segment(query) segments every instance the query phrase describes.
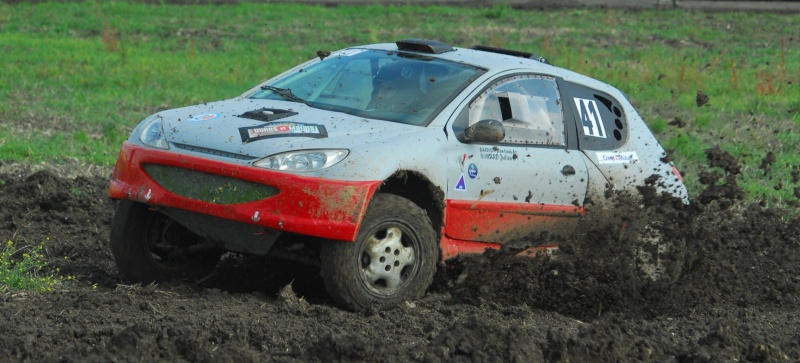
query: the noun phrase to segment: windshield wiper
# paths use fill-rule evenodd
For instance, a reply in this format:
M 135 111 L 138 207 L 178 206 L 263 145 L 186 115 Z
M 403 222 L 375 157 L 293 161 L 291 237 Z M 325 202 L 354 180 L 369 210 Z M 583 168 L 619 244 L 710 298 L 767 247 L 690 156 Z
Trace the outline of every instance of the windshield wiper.
M 311 106 L 310 102 L 303 99 L 293 94 L 292 90 L 287 88 L 282 88 L 266 85 L 261 86 L 261 90 L 268 90 L 288 100 L 305 104 Z

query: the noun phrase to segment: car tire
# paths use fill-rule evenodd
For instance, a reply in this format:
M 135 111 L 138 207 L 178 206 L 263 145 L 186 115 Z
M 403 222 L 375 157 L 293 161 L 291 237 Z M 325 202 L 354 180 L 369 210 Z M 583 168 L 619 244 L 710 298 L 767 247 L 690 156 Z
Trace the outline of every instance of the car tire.
M 214 248 L 209 248 L 206 241 L 188 230 L 162 213 L 151 211 L 147 205 L 126 200 L 117 203 L 111 229 L 110 241 L 112 254 L 121 273 L 133 282 L 146 284 L 174 280 L 197 280 L 206 276 L 212 271 L 220 259 L 222 251 Z
M 355 242 L 331 241 L 323 245 L 321 252 L 321 270 L 326 289 L 338 306 L 355 311 L 362 311 L 372 307 L 388 307 L 405 301 L 419 299 L 431 284 L 440 254 L 437 239 L 430 220 L 424 210 L 407 199 L 392 194 L 376 194 L 369 206 L 356 238 Z
M 646 213 L 628 223 L 622 238 L 622 242 L 630 251 L 626 264 L 632 273 L 633 278 L 641 285 L 655 287 L 669 287 L 678 281 L 681 276 L 686 255 L 686 239 L 678 231 L 674 231 L 669 228 L 669 223 L 653 213 Z

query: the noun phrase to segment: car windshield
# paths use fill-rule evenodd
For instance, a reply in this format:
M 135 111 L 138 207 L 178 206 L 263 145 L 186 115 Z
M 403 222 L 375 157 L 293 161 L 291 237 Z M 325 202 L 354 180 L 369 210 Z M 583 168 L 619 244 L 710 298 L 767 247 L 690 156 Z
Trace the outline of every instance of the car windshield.
M 426 125 L 467 85 L 484 71 L 479 68 L 434 58 L 404 53 L 356 49 L 349 49 L 334 54 L 295 73 L 290 74 L 262 88 L 249 97 L 257 99 L 276 99 L 303 102 L 312 107 L 351 114 L 370 118 L 415 125 Z

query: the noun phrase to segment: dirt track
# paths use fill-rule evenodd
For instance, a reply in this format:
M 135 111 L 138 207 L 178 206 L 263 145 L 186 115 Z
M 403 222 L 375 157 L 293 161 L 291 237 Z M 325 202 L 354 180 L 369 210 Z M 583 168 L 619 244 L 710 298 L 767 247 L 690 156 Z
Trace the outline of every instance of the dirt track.
M 178 283 L 142 287 L 130 285 L 117 271 L 107 245 L 113 204 L 106 196 L 110 170 L 75 166 L 56 168 L 0 163 L 0 240 L 31 246 L 47 240 L 47 253 L 64 274 L 78 278 L 52 294 L 0 292 L 0 361 L 106 362 L 111 361 L 208 361 L 219 362 L 276 361 L 362 361 L 629 362 L 800 362 L 800 219 L 786 219 L 787 212 L 741 203 L 738 186 L 723 181 L 737 169 L 723 153 L 710 152 L 708 178 L 715 182 L 686 209 L 652 199 L 662 216 L 669 216 L 671 232 L 687 239 L 687 255 L 681 279 L 671 287 L 636 282 L 620 268 L 619 256 L 630 247 L 618 242 L 609 227 L 616 216 L 588 216 L 583 237 L 563 244 L 558 259 L 514 259 L 512 250 L 451 262 L 423 300 L 386 311 L 351 313 L 333 307 L 315 270 L 275 259 L 228 255 L 218 267 L 215 275 L 198 286 Z
M 441 274 L 424 300 L 386 311 L 372 311 L 362 315 L 333 308 L 315 270 L 277 260 L 231 255 L 223 260 L 214 276 L 199 286 L 177 283 L 142 287 L 129 285 L 116 270 L 107 246 L 113 203 L 105 197 L 110 170 L 63 168 L 78 178 L 58 176 L 59 171 L 37 170 L 25 165 L 2 165 L 0 196 L 0 238 L 31 246 L 49 238 L 47 252 L 64 273 L 78 278 L 55 293 L 2 293 L 0 303 L 0 356 L 23 361 L 307 361 L 514 361 L 583 362 L 594 361 L 725 362 L 740 361 L 773 362 L 800 361 L 800 221 L 782 221 L 785 212 L 740 204 L 736 185 L 719 184 L 703 195 L 703 202 L 686 209 L 665 203 L 658 209 L 673 221 L 669 230 L 687 238 L 687 260 L 681 281 L 669 287 L 638 283 L 620 269 L 618 260 L 628 247 L 617 243 L 606 219 L 587 218 L 584 237 L 563 245 L 558 259 L 526 259 L 502 252 L 452 262 Z M 719 162 L 726 156 L 716 151 L 710 153 L 711 164 L 722 176 L 736 167 Z

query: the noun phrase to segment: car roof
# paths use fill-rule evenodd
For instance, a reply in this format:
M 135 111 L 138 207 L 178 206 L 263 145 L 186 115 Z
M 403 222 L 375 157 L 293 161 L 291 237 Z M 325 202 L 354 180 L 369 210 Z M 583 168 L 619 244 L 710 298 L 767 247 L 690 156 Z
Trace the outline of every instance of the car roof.
M 410 50 L 400 50 L 396 43 L 381 43 L 379 44 L 374 44 L 351 47 L 350 49 L 354 48 L 380 50 L 387 51 L 400 51 L 419 54 L 460 63 L 464 63 L 479 67 L 487 70 L 493 72 L 517 68 L 523 68 L 531 70 L 552 73 L 556 68 L 560 70 L 561 68 L 552 66 L 545 61 L 507 54 L 499 53 L 501 51 L 523 54 L 524 53 L 508 50 L 484 47 L 484 49 L 492 49 L 495 51 L 473 49 L 469 48 L 453 47 L 449 51 L 445 51 L 438 53 L 432 53 Z
M 533 54 L 512 50 L 479 46 L 469 48 L 453 47 L 447 44 L 435 41 L 419 39 L 408 39 L 390 43 L 384 43 L 356 46 L 347 49 L 369 49 L 387 51 L 397 51 L 417 54 L 470 65 L 485 69 L 488 73 L 493 74 L 507 70 L 522 70 L 529 72 L 547 74 L 561 77 L 569 81 L 578 83 L 613 94 L 620 98 L 627 98 L 616 88 L 606 83 L 585 75 L 563 68 L 552 65 L 543 58 Z M 430 44 L 430 49 L 424 50 L 418 50 L 413 48 L 424 48 Z
M 346 49 L 364 49 L 401 52 L 416 54 L 474 66 L 484 69 L 490 74 L 495 74 L 508 70 L 514 70 L 552 75 L 566 80 L 609 93 L 619 99 L 629 99 L 620 90 L 604 82 L 583 74 L 567 69 L 555 66 L 544 59 L 533 54 L 513 50 L 476 46 L 471 48 L 453 47 L 447 44 L 436 41 L 420 39 L 408 39 L 390 43 L 383 43 L 354 46 Z M 430 49 L 424 50 L 417 50 L 412 48 L 424 48 L 430 44 Z

